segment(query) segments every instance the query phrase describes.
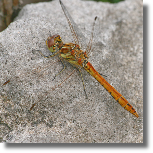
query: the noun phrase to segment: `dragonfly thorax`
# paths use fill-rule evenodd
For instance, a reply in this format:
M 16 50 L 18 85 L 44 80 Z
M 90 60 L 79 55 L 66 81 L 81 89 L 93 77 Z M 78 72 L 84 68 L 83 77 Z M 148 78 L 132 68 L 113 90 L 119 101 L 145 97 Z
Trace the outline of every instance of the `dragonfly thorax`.
M 82 50 L 81 49 L 79 45 L 72 43 L 66 43 L 64 44 L 63 45 L 59 51 L 60 52 L 60 56 L 66 60 L 71 64 L 75 66 L 77 65 L 78 66 L 84 67 L 85 63 L 88 63 L 86 62 L 88 58 L 87 53 Z

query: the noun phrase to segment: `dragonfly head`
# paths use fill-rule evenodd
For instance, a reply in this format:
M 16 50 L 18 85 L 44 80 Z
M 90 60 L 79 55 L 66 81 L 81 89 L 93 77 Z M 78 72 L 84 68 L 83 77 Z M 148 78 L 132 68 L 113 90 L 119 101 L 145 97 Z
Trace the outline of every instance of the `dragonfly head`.
M 51 52 L 55 52 L 56 50 L 56 48 L 61 48 L 63 45 L 63 43 L 60 36 L 56 34 L 56 35 L 51 36 L 47 38 L 46 43 L 46 44 L 48 48 Z

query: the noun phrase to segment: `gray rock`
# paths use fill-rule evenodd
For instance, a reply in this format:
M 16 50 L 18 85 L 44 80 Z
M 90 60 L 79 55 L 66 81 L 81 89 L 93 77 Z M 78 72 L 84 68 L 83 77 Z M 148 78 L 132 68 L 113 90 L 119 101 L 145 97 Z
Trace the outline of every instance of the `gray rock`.
M 82 31 L 86 38 L 89 40 L 95 15 L 99 17 L 96 22 L 93 45 L 89 60 L 98 72 L 128 100 L 137 111 L 140 117 L 136 118 L 117 103 L 103 87 L 91 76 L 84 69 L 82 72 L 88 97 L 86 100 L 80 75 L 71 65 L 65 62 L 67 68 L 53 80 L 54 76 L 62 69 L 62 65 L 57 56 L 47 59 L 41 56 L 39 52 L 33 50 L 41 50 L 44 55 L 50 55 L 50 53 L 45 45 L 45 41 L 50 34 L 59 34 L 64 42 L 72 42 L 73 40 L 68 24 L 58 1 L 26 5 L 21 11 L 13 23 L 11 23 L 7 29 L 0 33 L 0 86 L 1 120 L 0 125 L 1 129 L 1 133 L 0 137 L 7 142 L 11 142 L 28 143 L 32 142 L 45 143 L 59 143 L 57 142 L 67 143 L 143 143 L 143 29 L 143 2 L 139 0 L 130 0 L 114 4 L 89 1 L 85 1 L 75 0 L 76 1 L 63 0 L 64 5 L 66 6 L 72 17 Z M 6 80 L 11 80 L 6 85 L 2 86 Z M 30 110 L 33 104 L 36 105 Z

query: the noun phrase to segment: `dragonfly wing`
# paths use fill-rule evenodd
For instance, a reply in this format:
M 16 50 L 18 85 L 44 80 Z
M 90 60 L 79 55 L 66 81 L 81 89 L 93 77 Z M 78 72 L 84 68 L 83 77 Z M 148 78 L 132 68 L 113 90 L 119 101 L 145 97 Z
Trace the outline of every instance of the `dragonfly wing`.
M 64 5 L 61 0 L 59 0 L 63 11 L 65 15 L 67 20 L 72 33 L 73 38 L 75 42 L 75 44 L 77 44 L 83 49 L 85 49 L 87 45 L 86 40 L 87 40 L 80 30 L 77 25 L 74 21 Z

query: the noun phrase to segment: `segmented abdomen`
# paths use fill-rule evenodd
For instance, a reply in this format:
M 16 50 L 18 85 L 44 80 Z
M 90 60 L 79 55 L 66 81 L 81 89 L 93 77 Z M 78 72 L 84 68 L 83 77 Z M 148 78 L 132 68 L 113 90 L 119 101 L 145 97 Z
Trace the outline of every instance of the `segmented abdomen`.
M 94 68 L 91 64 L 92 63 L 88 62 L 87 63 L 84 67 L 86 71 L 92 75 L 102 86 L 106 89 L 117 102 L 128 111 L 134 115 L 138 118 L 139 116 L 135 110 L 132 106 L 120 93 L 105 80 Z

